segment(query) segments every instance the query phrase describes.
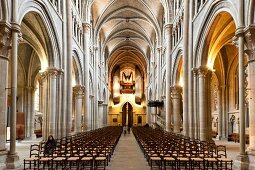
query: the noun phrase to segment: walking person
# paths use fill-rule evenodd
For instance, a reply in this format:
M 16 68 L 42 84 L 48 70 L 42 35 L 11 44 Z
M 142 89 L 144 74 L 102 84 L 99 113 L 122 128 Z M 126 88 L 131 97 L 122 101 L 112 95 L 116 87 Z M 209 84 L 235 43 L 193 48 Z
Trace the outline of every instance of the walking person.
M 124 137 L 127 132 L 127 128 L 125 124 L 123 127 Z

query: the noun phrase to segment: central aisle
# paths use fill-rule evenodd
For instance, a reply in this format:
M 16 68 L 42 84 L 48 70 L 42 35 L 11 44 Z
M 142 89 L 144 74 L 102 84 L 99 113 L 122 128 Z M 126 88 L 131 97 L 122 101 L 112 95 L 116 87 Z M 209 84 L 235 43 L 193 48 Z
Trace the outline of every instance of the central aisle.
M 111 157 L 111 162 L 109 162 L 109 166 L 105 169 L 110 170 L 149 170 L 150 168 L 134 136 L 132 132 L 130 134 L 122 135 L 117 145 L 112 158 Z

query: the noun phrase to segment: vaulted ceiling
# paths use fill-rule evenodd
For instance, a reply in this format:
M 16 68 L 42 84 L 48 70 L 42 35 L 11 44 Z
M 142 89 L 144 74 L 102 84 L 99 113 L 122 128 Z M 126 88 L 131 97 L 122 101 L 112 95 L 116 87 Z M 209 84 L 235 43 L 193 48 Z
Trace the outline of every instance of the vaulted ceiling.
M 148 58 L 157 45 L 161 40 L 162 28 L 164 23 L 163 22 L 164 10 L 160 0 L 95 0 L 91 2 L 91 9 L 94 33 L 94 39 L 102 45 L 102 49 L 108 57 L 107 60 L 110 71 L 113 67 L 124 62 L 136 63 L 145 73 L 147 65 L 149 59 Z

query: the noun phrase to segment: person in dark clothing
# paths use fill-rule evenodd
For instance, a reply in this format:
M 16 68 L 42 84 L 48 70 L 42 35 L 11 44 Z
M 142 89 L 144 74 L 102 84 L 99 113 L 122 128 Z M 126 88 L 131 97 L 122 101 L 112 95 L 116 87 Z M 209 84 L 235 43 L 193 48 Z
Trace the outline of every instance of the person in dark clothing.
M 48 138 L 47 142 L 45 143 L 44 154 L 47 155 L 52 155 L 56 147 L 56 142 L 51 134 Z
M 130 134 L 130 130 L 131 128 L 129 124 L 127 129 L 128 133 L 129 134 Z

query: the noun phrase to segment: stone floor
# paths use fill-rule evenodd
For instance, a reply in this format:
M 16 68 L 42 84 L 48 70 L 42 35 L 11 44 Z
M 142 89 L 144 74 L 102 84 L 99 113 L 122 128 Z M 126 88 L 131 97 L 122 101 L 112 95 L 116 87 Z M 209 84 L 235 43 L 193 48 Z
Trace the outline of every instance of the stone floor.
M 130 134 L 122 135 L 116 148 L 110 163 L 108 167 L 107 166 L 107 170 L 124 170 L 122 169 L 129 170 L 149 170 L 150 168 L 143 155 L 143 154 L 132 133 Z M 19 170 L 23 168 L 23 159 L 29 156 L 29 150 L 30 144 L 39 143 L 41 139 L 31 140 L 26 139 L 28 140 L 19 141 L 18 140 L 16 144 L 17 146 L 17 152 L 19 156 L 20 161 L 19 162 L 21 166 L 16 170 Z M 217 145 L 221 144 L 226 145 L 227 149 L 228 158 L 235 160 L 237 156 L 239 153 L 239 143 L 230 142 L 224 141 L 219 141 L 215 140 Z M 9 149 L 9 143 L 7 143 L 7 149 Z
M 108 167 L 107 166 L 107 170 L 149 170 L 150 168 L 134 136 L 131 131 L 131 134 L 122 135 L 116 148 L 114 152 L 114 154 Z

